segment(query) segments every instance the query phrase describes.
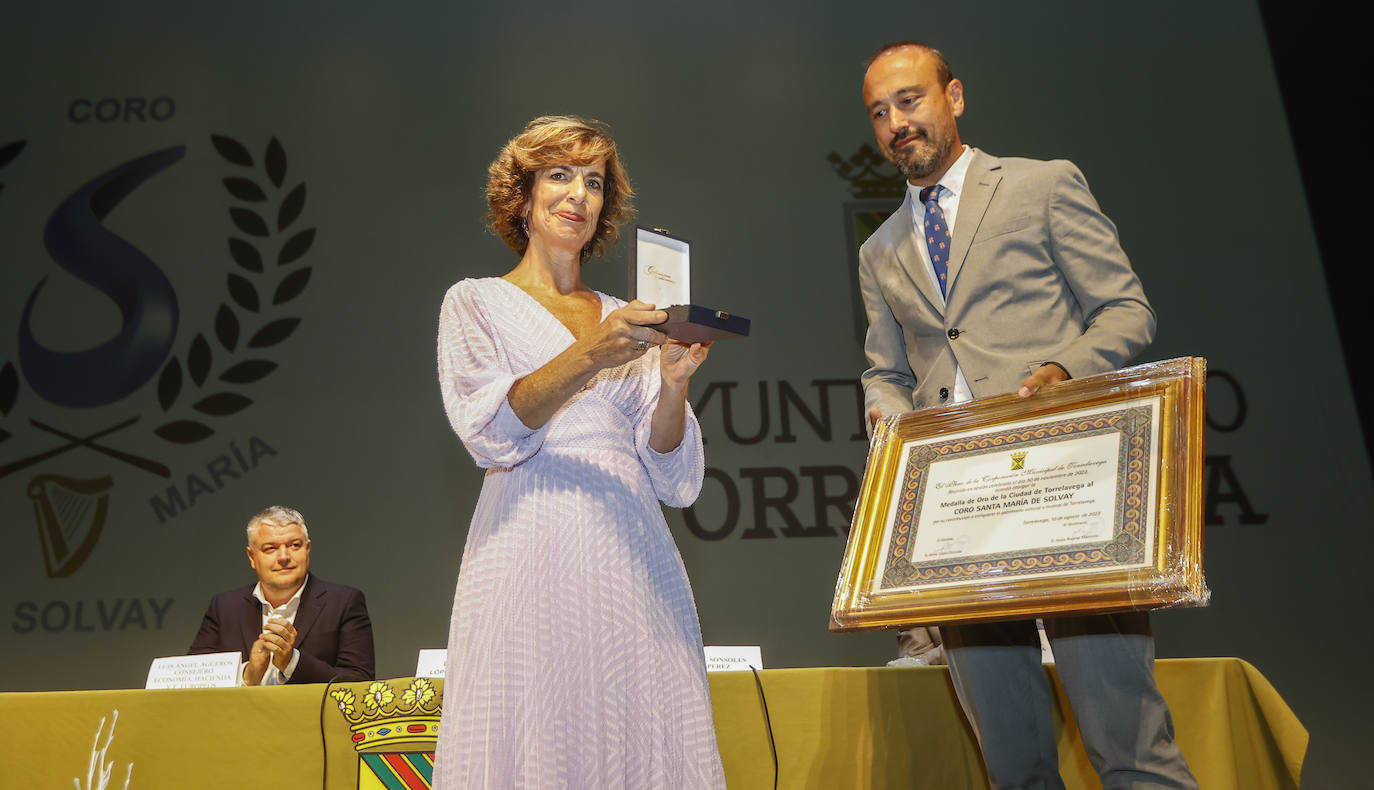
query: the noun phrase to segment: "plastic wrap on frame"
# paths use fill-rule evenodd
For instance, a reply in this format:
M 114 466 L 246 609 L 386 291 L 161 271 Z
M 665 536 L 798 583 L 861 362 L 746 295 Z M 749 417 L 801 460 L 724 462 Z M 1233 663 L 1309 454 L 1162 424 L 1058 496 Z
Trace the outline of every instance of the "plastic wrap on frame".
M 1088 613 L 1207 605 L 1210 598 L 1202 566 L 1204 505 L 1205 359 L 1188 357 L 1140 365 L 1049 387 L 1025 400 L 1011 393 L 887 417 L 875 425 L 845 555 L 837 581 L 830 627 L 833 632 Z M 1139 440 L 1119 423 L 1133 414 L 1153 414 L 1152 452 L 1136 457 L 1124 449 L 1116 498 L 1113 524 L 1132 524 L 1127 517 L 1135 512 L 1149 539 L 1116 526 L 1113 539 L 1100 547 L 1035 550 L 1013 562 L 970 555 L 951 565 L 964 581 L 950 576 L 929 585 L 896 586 L 882 580 L 883 557 L 901 556 L 888 521 L 906 465 L 901 452 L 912 442 L 936 445 L 949 435 L 960 448 L 974 441 L 1010 448 L 1021 442 L 1056 442 L 1069 438 L 1084 413 L 1121 434 L 1132 449 Z M 1088 571 L 1036 575 L 1033 564 L 1062 562 L 1071 568 L 1075 552 L 1105 552 L 1105 558 L 1124 547 L 1136 552 L 1134 562 L 1095 567 Z M 908 490 L 920 490 L 920 475 L 909 474 Z M 1145 481 L 1144 494 L 1131 498 L 1141 480 Z M 914 548 L 914 521 L 907 519 Z

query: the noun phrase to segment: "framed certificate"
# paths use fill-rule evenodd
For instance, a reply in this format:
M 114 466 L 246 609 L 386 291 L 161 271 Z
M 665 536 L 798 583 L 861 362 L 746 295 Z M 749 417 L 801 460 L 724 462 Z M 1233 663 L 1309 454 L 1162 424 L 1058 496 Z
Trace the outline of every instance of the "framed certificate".
M 1207 604 L 1210 596 L 1202 570 L 1205 389 L 1206 360 L 1188 356 L 1049 386 L 1028 400 L 1009 394 L 912 412 L 884 420 L 876 425 L 832 608 L 831 631 L 845 631 Z
M 690 293 L 690 242 L 659 229 L 635 227 L 635 243 L 630 248 L 629 297 L 651 304 L 668 313 L 667 321 L 654 327 L 674 340 L 685 343 L 705 342 L 749 335 L 750 327 L 749 319 L 692 303 Z

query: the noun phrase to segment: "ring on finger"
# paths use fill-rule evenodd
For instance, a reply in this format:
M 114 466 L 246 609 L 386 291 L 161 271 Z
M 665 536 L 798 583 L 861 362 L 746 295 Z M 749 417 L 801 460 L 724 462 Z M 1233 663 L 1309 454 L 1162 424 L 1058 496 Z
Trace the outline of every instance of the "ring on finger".
M 643 340 L 638 340 L 637 345 L 638 349 L 642 351 L 646 349 L 649 345 L 647 341 Z

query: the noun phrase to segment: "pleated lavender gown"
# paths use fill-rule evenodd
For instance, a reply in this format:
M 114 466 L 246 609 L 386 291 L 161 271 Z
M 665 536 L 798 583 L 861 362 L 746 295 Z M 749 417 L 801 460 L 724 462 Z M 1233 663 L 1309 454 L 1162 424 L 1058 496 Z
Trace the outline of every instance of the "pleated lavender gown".
M 532 432 L 511 412 L 506 395 L 514 381 L 545 364 L 574 341 L 571 332 L 529 295 L 504 279 L 461 280 L 446 293 L 440 320 L 438 367 L 444 405 L 453 428 L 486 475 L 464 549 L 450 623 L 447 672 L 434 785 L 439 790 L 547 788 L 614 790 L 725 788 L 714 729 L 697 612 L 681 558 L 658 504 L 683 507 L 695 500 L 704 477 L 700 430 L 690 408 L 683 443 L 666 455 L 648 447 L 650 420 L 659 390 L 658 349 L 626 365 L 602 371 L 543 427 Z M 624 303 L 600 293 L 603 317 Z

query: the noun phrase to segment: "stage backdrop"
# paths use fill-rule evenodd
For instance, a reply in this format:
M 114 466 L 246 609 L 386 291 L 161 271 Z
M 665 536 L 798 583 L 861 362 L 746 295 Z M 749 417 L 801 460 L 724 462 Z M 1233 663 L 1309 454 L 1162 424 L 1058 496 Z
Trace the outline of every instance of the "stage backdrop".
M 1370 537 L 1371 482 L 1261 20 L 1250 2 L 880 4 L 598 3 L 575 8 L 534 0 L 519 4 L 399 3 L 68 3 L 7 8 L 0 26 L 0 282 L 0 522 L 8 555 L 0 592 L 0 675 L 7 690 L 141 686 L 149 659 L 185 650 L 212 593 L 253 580 L 243 554 L 245 518 L 271 502 L 299 507 L 311 525 L 316 573 L 367 591 L 384 676 L 412 673 L 417 649 L 444 645 L 454 578 L 481 476 L 445 423 L 434 375 L 437 306 L 452 281 L 504 273 L 516 258 L 482 227 L 484 170 L 499 145 L 535 115 L 566 111 L 600 118 L 613 126 L 638 195 L 639 220 L 693 240 L 697 299 L 753 318 L 752 338 L 717 346 L 691 394 L 707 438 L 708 480 L 696 508 L 668 514 L 692 578 L 707 643 L 761 645 L 768 666 L 876 665 L 894 655 L 891 634 L 830 636 L 826 619 L 865 451 L 857 377 L 862 368 L 854 241 L 893 198 L 863 155 L 872 138 L 859 97 L 862 60 L 882 41 L 920 36 L 943 48 L 967 89 L 963 139 L 994 154 L 1073 158 L 1118 228 L 1159 316 L 1159 337 L 1142 360 L 1201 354 L 1210 360 L 1207 567 L 1213 606 L 1155 616 L 1160 656 L 1237 655 L 1259 666 L 1313 732 L 1308 787 L 1348 786 L 1370 732 L 1370 628 L 1347 626 Z M 587 272 L 602 290 L 624 294 L 624 245 Z

